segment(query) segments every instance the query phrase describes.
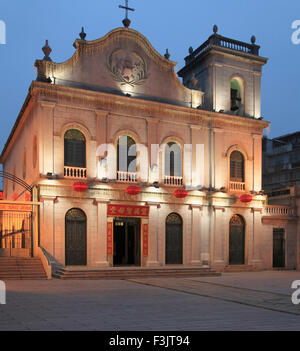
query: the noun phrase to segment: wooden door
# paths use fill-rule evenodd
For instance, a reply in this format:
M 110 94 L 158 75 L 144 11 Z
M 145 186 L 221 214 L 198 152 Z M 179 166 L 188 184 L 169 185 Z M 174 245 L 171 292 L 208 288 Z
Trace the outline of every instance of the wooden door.
M 282 228 L 274 228 L 273 231 L 273 267 L 276 268 L 281 268 L 285 267 L 285 246 L 284 229 Z
M 82 266 L 87 264 L 87 246 L 86 223 L 86 217 L 83 211 L 76 209 L 72 209 L 67 213 L 66 218 L 65 238 L 66 260 L 66 265 L 77 265 Z
M 182 256 L 183 248 L 182 225 L 182 219 L 177 213 L 172 213 L 167 216 L 166 222 L 166 251 L 165 256 L 166 264 L 182 264 L 183 261 Z
M 238 215 L 234 215 L 231 219 L 230 221 L 229 240 L 229 264 L 232 265 L 240 265 L 245 263 L 245 228 L 244 221 L 242 217 Z

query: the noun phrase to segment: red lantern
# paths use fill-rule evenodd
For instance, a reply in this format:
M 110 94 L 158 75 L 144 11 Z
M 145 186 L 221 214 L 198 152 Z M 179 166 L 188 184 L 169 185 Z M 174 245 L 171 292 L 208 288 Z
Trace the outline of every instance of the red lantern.
M 13 201 L 16 201 L 18 199 L 19 195 L 16 193 L 15 192 L 12 196 Z
M 0 200 L 5 200 L 6 198 L 5 192 L 0 192 Z
M 240 201 L 244 203 L 247 203 L 252 201 L 252 196 L 249 194 L 244 194 L 240 196 Z
M 174 196 L 177 198 L 184 198 L 188 195 L 188 191 L 184 189 L 176 189 L 178 190 L 174 191 Z
M 132 196 L 138 195 L 140 192 L 141 191 L 139 187 L 137 186 L 128 186 L 126 189 L 126 193 Z
M 82 182 L 75 182 L 73 185 L 73 190 L 77 192 L 82 193 L 88 190 L 88 185 L 86 183 Z

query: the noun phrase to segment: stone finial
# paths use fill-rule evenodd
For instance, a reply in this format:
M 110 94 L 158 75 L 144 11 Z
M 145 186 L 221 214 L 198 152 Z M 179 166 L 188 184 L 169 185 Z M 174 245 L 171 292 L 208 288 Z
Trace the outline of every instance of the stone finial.
M 80 33 L 79 34 L 81 40 L 85 40 L 86 36 L 86 33 L 84 31 L 84 27 L 82 27 L 82 29 Z
M 253 35 L 251 38 L 251 43 L 254 44 L 255 44 L 256 40 L 256 37 Z
M 128 28 L 129 27 L 131 22 L 130 19 L 126 18 L 124 18 L 124 20 L 122 22 L 125 28 Z
M 164 55 L 165 58 L 169 60 L 170 56 L 171 56 L 169 52 L 168 53 L 168 49 L 166 49 L 166 51 Z
M 189 49 L 189 54 L 191 55 L 193 52 L 194 51 L 192 46 L 190 46 Z
M 216 25 L 214 25 L 213 28 L 213 33 L 216 34 L 217 34 L 218 30 L 218 26 Z
M 52 61 L 50 57 L 50 55 L 52 51 L 52 50 L 48 43 L 48 41 L 47 39 L 45 45 L 42 49 L 43 52 L 45 56 L 44 56 L 43 60 Z

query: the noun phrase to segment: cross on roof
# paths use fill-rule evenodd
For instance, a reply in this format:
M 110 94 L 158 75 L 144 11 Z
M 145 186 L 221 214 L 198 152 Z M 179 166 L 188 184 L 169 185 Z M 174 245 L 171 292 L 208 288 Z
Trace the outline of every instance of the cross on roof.
M 130 20 L 128 18 L 128 11 L 135 11 L 135 9 L 133 8 L 128 7 L 128 0 L 125 0 L 125 6 L 119 5 L 119 9 L 120 8 L 125 10 L 125 19 L 123 21 L 124 26 L 127 27 L 130 25 Z

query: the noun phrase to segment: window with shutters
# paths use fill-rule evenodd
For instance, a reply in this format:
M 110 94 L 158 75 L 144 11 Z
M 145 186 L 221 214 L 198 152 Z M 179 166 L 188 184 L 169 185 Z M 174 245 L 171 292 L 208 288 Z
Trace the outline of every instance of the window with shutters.
M 74 129 L 70 129 L 65 133 L 64 138 L 64 173 L 65 177 L 74 178 L 86 178 L 86 141 L 84 135 L 78 130 Z

